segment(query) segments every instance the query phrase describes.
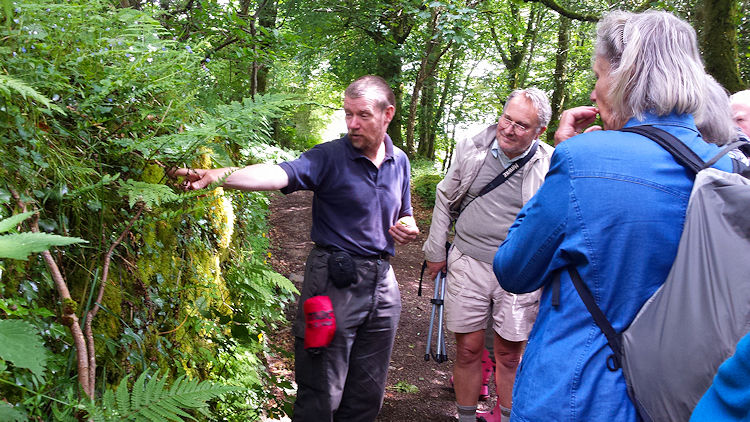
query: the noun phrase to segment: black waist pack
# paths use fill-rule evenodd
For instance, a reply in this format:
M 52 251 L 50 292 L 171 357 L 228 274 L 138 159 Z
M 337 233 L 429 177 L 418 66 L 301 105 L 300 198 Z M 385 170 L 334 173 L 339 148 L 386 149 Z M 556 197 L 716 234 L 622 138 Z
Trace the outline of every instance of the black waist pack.
M 328 276 L 334 286 L 340 289 L 345 288 L 357 282 L 357 276 L 356 263 L 350 254 L 344 251 L 335 251 L 330 254 L 328 260 Z

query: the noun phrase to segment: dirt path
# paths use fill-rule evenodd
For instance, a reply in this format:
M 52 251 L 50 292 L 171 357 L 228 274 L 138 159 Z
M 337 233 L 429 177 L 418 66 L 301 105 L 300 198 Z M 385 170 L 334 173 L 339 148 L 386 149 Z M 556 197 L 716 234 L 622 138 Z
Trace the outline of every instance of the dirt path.
M 417 296 L 419 277 L 423 256 L 421 249 L 429 227 L 430 210 L 421 208 L 415 199 L 415 217 L 422 232 L 416 241 L 404 246 L 397 246 L 396 255 L 391 261 L 400 285 L 402 300 L 402 313 L 389 371 L 388 382 L 383 407 L 377 420 L 382 422 L 401 421 L 455 421 L 455 405 L 453 392 L 449 385 L 456 345 L 451 334 L 446 337 L 448 361 L 439 364 L 431 360 L 427 363 L 424 358 L 434 284 L 431 280 L 424 283 L 422 297 Z M 271 263 L 274 269 L 300 286 L 304 271 L 304 262 L 312 244 L 309 239 L 311 223 L 311 192 L 297 192 L 290 195 L 275 195 L 271 202 L 270 228 L 271 250 Z M 290 328 L 286 328 L 272 340 L 290 351 L 292 342 Z M 293 380 L 292 361 L 284 361 L 275 370 L 285 373 Z M 480 403 L 480 410 L 488 409 L 491 402 Z M 286 316 L 293 318 L 294 309 L 290 309 Z M 433 333 L 433 351 L 435 342 Z

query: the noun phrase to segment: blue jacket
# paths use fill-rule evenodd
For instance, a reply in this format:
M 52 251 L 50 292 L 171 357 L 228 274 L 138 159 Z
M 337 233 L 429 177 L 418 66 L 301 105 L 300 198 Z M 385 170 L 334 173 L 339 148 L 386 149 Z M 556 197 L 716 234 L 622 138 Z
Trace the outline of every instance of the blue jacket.
M 556 148 L 548 175 L 541 188 L 520 212 L 494 259 L 495 273 L 503 289 L 515 293 L 524 293 L 549 285 L 556 271 L 575 264 L 601 309 L 618 332 L 627 327 L 645 301 L 665 280 L 675 256 L 684 221 L 693 178 L 668 152 L 654 142 L 637 134 L 614 131 L 598 131 L 570 138 Z M 603 335 L 590 316 L 567 274 L 563 272 L 560 282 L 560 304 L 556 308 L 550 304 L 552 289 L 544 289 L 539 313 L 518 371 L 513 393 L 512 419 L 526 421 L 635 421 L 637 413 L 628 397 L 622 371 L 609 372 L 605 362 L 611 351 Z M 673 134 L 706 161 L 720 149 L 703 141 L 697 130 L 692 115 L 672 115 L 665 116 L 648 115 L 641 121 L 632 118 L 625 126 L 652 124 Z M 724 156 L 715 167 L 731 171 L 731 160 Z
M 750 421 L 750 334 L 743 337 L 738 344 L 734 355 L 725 361 L 719 368 L 712 385 L 698 403 L 691 417 L 690 422 L 737 421 Z

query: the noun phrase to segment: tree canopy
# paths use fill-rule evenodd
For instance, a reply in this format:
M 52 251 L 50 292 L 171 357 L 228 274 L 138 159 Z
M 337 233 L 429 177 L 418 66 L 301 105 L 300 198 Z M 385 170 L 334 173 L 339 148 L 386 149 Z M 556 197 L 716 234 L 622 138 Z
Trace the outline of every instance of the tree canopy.
M 77 420 L 85 417 L 116 420 L 136 402 L 144 402 L 145 411 L 209 419 L 256 420 L 262 412 L 277 416 L 289 411 L 289 404 L 272 393 L 291 385 L 266 371 L 266 356 L 275 351 L 265 335 L 283 323 L 283 309 L 294 300 L 295 286 L 268 266 L 267 194 L 227 192 L 220 188 L 185 195 L 166 174 L 172 166 L 212 167 L 283 161 L 324 140 L 321 131 L 341 106 L 343 89 L 358 76 L 377 73 L 390 83 L 397 97 L 397 113 L 387 132 L 412 158 L 424 158 L 443 171 L 450 160 L 455 139 L 494 121 L 512 89 L 536 85 L 549 94 L 553 105 L 552 135 L 560 110 L 588 103 L 594 80 L 590 68 L 596 19 L 612 9 L 664 8 L 688 20 L 697 30 L 708 71 L 731 92 L 745 88 L 750 77 L 749 2 L 737 0 L 615 1 L 587 0 L 237 0 L 2 0 L 0 69 L 0 339 L 0 389 L 6 401 L 0 403 L 1 420 Z M 163 408 L 149 400 L 159 397 L 171 404 Z M 186 399 L 187 390 L 201 392 Z

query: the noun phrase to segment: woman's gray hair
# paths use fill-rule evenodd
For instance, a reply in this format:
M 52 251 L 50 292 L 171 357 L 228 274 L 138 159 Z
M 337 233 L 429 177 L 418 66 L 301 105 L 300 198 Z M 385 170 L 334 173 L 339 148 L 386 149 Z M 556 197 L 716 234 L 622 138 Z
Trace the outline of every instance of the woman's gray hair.
M 551 117 L 551 107 L 547 95 L 540 89 L 534 87 L 530 87 L 525 89 L 517 89 L 511 92 L 506 101 L 504 108 L 507 107 L 508 103 L 515 97 L 522 94 L 529 100 L 530 100 L 537 110 L 538 124 L 539 122 L 538 128 L 547 127 Z
M 658 115 L 666 115 L 672 113 L 697 113 L 704 108 L 704 88 L 705 72 L 698 48 L 696 33 L 688 23 L 667 12 L 659 11 L 649 11 L 642 13 L 615 11 L 604 16 L 597 25 L 597 38 L 595 55 L 609 61 L 611 83 L 609 95 L 614 116 L 618 120 L 624 122 L 633 117 L 642 119 L 646 111 Z
M 702 110 L 694 115 L 696 125 L 704 140 L 719 145 L 723 145 L 735 141 L 738 134 L 730 106 L 730 99 L 725 88 L 709 75 L 705 75 L 706 79 L 705 84 L 705 97 L 704 106 Z

